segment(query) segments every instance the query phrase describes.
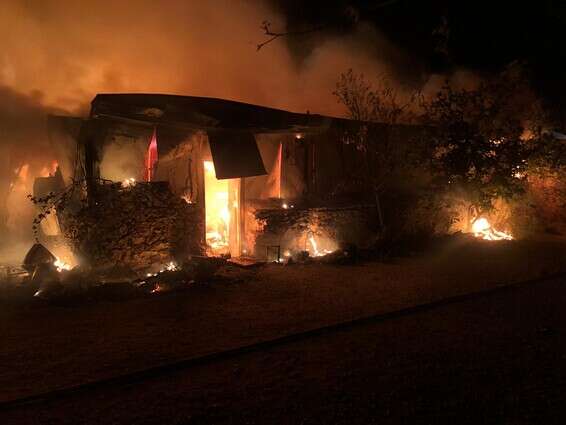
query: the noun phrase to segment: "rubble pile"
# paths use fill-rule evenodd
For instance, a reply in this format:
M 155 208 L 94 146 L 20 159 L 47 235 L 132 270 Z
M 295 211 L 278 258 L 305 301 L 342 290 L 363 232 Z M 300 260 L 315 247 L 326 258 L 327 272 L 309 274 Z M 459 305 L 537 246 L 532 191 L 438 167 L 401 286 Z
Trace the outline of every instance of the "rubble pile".
M 139 183 L 124 188 L 121 184 L 106 184 L 98 187 L 96 201 L 74 213 L 67 213 L 62 217 L 63 231 L 76 254 L 82 261 L 93 267 L 107 267 L 118 264 L 130 266 L 134 271 L 155 267 L 173 260 L 181 260 L 191 254 L 198 255 L 204 253 L 203 244 L 202 211 L 195 204 L 189 204 L 172 193 L 167 183 L 154 182 L 150 183 Z

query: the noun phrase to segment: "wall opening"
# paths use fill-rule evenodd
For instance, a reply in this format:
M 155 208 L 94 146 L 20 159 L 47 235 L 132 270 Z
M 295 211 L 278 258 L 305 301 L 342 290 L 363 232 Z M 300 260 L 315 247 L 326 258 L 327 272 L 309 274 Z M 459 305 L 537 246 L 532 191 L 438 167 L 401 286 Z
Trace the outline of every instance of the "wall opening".
M 217 179 L 213 162 L 204 160 L 205 210 L 206 240 L 209 255 L 225 255 L 229 254 L 233 256 L 239 255 L 240 236 L 239 203 L 239 183 L 240 179 Z

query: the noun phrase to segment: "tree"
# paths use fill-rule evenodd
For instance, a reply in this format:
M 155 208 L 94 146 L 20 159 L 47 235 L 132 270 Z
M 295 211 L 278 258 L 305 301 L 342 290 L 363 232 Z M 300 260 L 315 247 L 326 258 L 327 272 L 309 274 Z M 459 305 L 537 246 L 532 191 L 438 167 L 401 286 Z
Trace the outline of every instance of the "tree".
M 391 125 L 409 122 L 415 118 L 411 107 L 415 105 L 416 96 L 411 94 L 406 101 L 401 102 L 397 92 L 385 77 L 380 78 L 378 87 L 374 88 L 372 84 L 366 80 L 363 74 L 357 74 L 351 69 L 341 75 L 333 93 L 337 98 L 338 102 L 345 106 L 351 119 L 356 120 L 357 124 L 354 129 L 344 133 L 343 138 L 343 143 L 353 145 L 361 154 L 363 161 L 362 177 L 365 186 L 371 188 L 375 201 L 379 223 L 382 229 L 385 225 L 380 197 L 387 190 L 392 177 L 399 168 L 410 163 L 409 158 L 411 153 L 407 149 L 407 144 L 399 142 L 390 131 L 384 136 L 383 132 L 384 126 L 374 125 L 370 123 L 390 125 L 386 128 L 391 130 Z
M 447 83 L 435 96 L 422 102 L 423 120 L 435 128 L 431 142 L 432 151 L 431 168 L 437 185 L 463 189 L 477 213 L 491 209 L 496 198 L 510 199 L 524 191 L 529 162 L 540 147 L 545 121 L 541 105 L 527 83 L 523 69 L 520 64 L 512 64 L 501 73 L 480 83 L 476 89 L 456 89 Z

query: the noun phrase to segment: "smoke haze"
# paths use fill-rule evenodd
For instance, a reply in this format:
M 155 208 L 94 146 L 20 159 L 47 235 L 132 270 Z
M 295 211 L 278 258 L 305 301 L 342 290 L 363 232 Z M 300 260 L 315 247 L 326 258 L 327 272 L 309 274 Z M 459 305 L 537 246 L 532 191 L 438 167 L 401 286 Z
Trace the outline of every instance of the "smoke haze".
M 308 109 L 315 112 L 335 115 L 342 113 L 331 93 L 340 72 L 351 67 L 370 76 L 387 71 L 392 60 L 400 54 L 371 27 L 362 25 L 350 36 L 339 38 L 326 38 L 300 66 L 293 61 L 284 41 L 280 39 L 257 52 L 256 45 L 264 39 L 260 27 L 262 20 L 269 20 L 277 28 L 285 28 L 283 18 L 276 15 L 264 2 L 227 0 L 199 1 L 115 1 L 111 2 L 60 0 L 6 0 L 0 24 L 0 39 L 4 45 L 0 54 L 0 83 L 20 93 L 28 94 L 33 91 L 41 93 L 45 104 L 71 111 L 88 110 L 87 104 L 98 92 L 157 92 L 226 98 L 304 112 Z M 382 53 L 381 61 L 374 53 L 377 46 Z
M 46 139 L 46 113 L 55 112 L 86 115 L 93 96 L 102 92 L 150 92 L 225 98 L 295 111 L 341 116 L 345 113 L 332 94 L 340 73 L 350 68 L 367 76 L 392 75 L 408 58 L 384 38 L 375 27 L 361 23 L 353 33 L 341 36 L 317 36 L 316 46 L 299 64 L 283 39 L 270 43 L 258 52 L 255 46 L 266 39 L 259 25 L 265 20 L 270 21 L 274 29 L 285 29 L 285 20 L 264 1 L 226 0 L 103 1 L 95 0 L 3 0 L 0 18 L 0 152 L 2 156 L 0 183 L 0 227 L 7 225 L 6 211 L 16 208 L 5 203 L 18 203 L 9 197 L 19 199 L 19 207 L 27 208 L 19 223 L 10 222 L 16 227 L 28 222 L 32 206 L 23 196 L 30 191 L 33 180 L 51 160 Z M 22 164 L 30 164 L 25 176 L 19 175 Z

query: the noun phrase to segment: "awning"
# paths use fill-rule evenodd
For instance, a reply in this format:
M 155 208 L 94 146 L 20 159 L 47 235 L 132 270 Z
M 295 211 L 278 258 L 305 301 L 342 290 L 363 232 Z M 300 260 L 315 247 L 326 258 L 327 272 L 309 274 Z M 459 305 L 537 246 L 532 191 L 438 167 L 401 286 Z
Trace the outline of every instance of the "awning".
M 208 131 L 208 138 L 217 179 L 224 179 L 257 176 L 267 174 L 259 151 L 254 136 L 251 132 L 231 131 L 220 131 Z

